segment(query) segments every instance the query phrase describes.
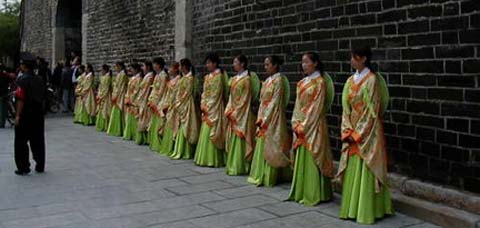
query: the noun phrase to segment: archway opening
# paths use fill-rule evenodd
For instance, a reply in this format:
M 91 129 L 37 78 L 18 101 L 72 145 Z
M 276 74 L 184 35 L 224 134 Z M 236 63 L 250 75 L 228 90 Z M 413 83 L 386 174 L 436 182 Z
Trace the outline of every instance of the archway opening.
M 82 44 L 82 0 L 59 0 L 58 3 L 55 16 L 54 35 L 54 57 L 54 61 L 70 61 L 75 55 L 81 56 Z

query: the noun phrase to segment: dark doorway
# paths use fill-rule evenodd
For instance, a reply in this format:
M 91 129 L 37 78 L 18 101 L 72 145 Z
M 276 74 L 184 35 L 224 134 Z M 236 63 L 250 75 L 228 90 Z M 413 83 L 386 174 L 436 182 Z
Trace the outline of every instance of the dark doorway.
M 77 55 L 81 56 L 82 42 L 82 0 L 59 0 L 56 11 L 55 20 L 56 21 L 54 31 L 54 61 L 70 61 L 73 56 Z

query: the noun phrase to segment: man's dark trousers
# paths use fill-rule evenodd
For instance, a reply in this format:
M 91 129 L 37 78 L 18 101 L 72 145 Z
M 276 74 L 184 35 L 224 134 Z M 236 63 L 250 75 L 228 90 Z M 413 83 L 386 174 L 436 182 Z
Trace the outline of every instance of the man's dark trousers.
M 30 172 L 29 151 L 29 145 L 32 152 L 33 158 L 36 163 L 36 167 L 35 170 L 39 172 L 43 172 L 45 167 L 45 145 L 44 124 L 45 120 L 43 115 L 39 115 L 35 117 L 24 117 L 20 119 L 18 126 L 15 127 L 15 160 L 18 170 L 22 172 Z

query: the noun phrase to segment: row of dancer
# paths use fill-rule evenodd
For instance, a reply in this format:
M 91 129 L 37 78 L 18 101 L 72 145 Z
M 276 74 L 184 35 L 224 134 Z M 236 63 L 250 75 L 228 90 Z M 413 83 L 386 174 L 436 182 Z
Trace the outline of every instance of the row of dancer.
M 332 79 L 325 71 L 319 55 L 314 52 L 307 52 L 301 57 L 303 78 L 297 83 L 295 102 L 291 122 L 291 134 L 287 122 L 286 111 L 290 98 L 290 81 L 280 70 L 283 63 L 282 59 L 274 55 L 265 58 L 264 67 L 267 77 L 262 83 L 256 73 L 248 69 L 248 58 L 243 55 L 236 56 L 232 62 L 236 75 L 230 78 L 225 70 L 221 69 L 219 56 L 211 52 L 205 59 L 205 67 L 209 73 L 203 77 L 203 89 L 201 95 L 193 66 L 189 59 L 182 59 L 179 63 L 173 62 L 166 71 L 164 59 L 159 58 L 139 64 L 133 62 L 127 70 L 122 61 L 115 64 L 116 75 L 113 79 L 108 67 L 104 64 L 97 93 L 92 65 L 88 65 L 79 80 L 74 122 L 90 125 L 96 124 L 98 130 L 113 136 L 120 136 L 127 140 L 133 140 L 140 145 L 148 144 L 152 150 L 175 159 L 194 159 L 195 165 L 213 167 L 226 167 L 226 175 L 248 175 L 247 182 L 256 185 L 273 186 L 279 181 L 292 179 L 289 199 L 310 206 L 331 200 L 333 196 L 332 182 L 336 181 L 343 184 L 341 205 L 339 218 L 354 219 L 359 223 L 372 224 L 377 219 L 393 213 L 387 178 L 386 151 L 382 117 L 388 104 L 388 89 L 382 76 L 371 68 L 371 51 L 369 47 L 354 48 L 351 53 L 351 65 L 356 71 L 345 83 L 342 94 L 341 157 L 338 170 L 335 175 L 326 115 L 334 101 L 335 93 Z

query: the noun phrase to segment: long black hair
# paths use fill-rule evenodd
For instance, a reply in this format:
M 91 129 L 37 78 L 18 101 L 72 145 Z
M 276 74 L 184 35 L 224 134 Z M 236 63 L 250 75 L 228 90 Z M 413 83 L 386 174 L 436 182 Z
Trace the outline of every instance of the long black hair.
M 131 62 L 130 67 L 136 71 L 138 72 L 135 74 L 141 74 L 139 75 L 143 76 L 142 69 L 141 70 L 141 65 L 139 63 L 135 62 L 133 63 L 132 64 Z M 131 75 L 134 76 L 136 75 Z
M 370 70 L 370 71 L 374 72 L 371 61 L 372 57 L 372 52 L 370 47 L 368 46 L 363 46 L 359 47 L 355 47 L 351 50 L 351 54 L 355 57 L 355 56 L 362 57 L 366 57 L 365 66 L 369 68 Z
M 239 55 L 238 55 L 234 58 L 236 59 L 241 63 L 243 64 L 244 68 L 244 70 L 248 70 L 248 59 L 245 55 L 241 54 Z
M 213 52 L 209 52 L 205 58 L 204 62 L 205 64 L 208 60 L 209 61 L 216 64 L 216 68 L 220 69 L 220 70 L 223 74 L 223 70 L 220 66 L 221 62 L 220 58 L 217 53 Z
M 110 66 L 106 64 L 103 64 L 102 66 L 102 70 L 105 70 L 103 71 L 108 72 L 108 76 L 111 76 L 112 74 L 111 69 L 110 71 Z
M 126 68 L 125 63 L 122 61 L 117 61 L 115 64 L 121 68 L 121 70 L 125 70 Z
M 304 53 L 312 62 L 317 63 L 316 68 L 316 70 L 320 72 L 323 76 L 324 72 L 324 65 L 322 61 L 321 62 L 320 57 L 318 53 L 309 51 L 309 52 Z
M 148 71 L 147 74 L 153 71 L 153 65 L 151 61 L 150 60 L 146 60 L 142 63 L 148 68 L 150 69 Z
M 281 71 L 280 70 L 280 66 L 283 65 L 284 62 L 283 59 L 276 55 L 270 55 L 266 57 L 266 58 L 270 60 L 270 63 L 276 67 L 277 72 Z
M 85 73 L 85 66 L 84 65 L 80 65 L 79 68 L 82 72 L 83 73 Z
M 167 70 L 165 68 L 166 63 L 164 59 L 162 57 L 158 57 L 153 59 L 153 63 L 159 65 L 163 71 L 167 72 Z
M 186 66 L 192 74 L 194 77 L 195 73 L 195 70 L 192 63 L 190 59 L 186 58 L 184 58 L 180 60 L 180 65 L 182 66 Z
M 96 75 L 95 74 L 92 64 L 87 63 L 86 66 L 87 70 L 91 71 L 89 72 L 92 73 L 92 75 Z

